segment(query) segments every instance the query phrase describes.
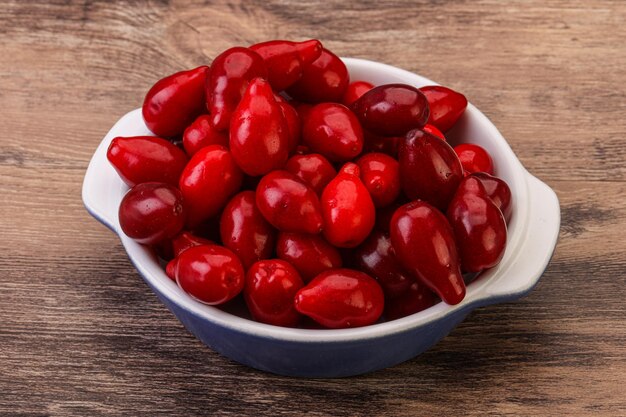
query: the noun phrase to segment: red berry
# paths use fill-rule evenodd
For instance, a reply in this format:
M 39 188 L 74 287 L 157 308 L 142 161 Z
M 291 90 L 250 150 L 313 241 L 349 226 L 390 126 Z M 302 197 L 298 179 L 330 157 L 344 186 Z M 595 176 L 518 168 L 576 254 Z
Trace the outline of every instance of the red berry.
M 342 105 L 349 106 L 364 94 L 375 87 L 370 83 L 363 81 L 355 81 L 350 83 L 347 88 L 342 99 Z
M 283 40 L 273 40 L 266 42 L 260 43 L 250 46 L 250 49 L 256 52 L 264 59 L 268 72 L 268 80 L 275 91 L 281 91 L 292 85 L 302 77 L 305 68 L 318 58 L 322 52 L 322 44 L 317 40 L 311 40 L 300 42 L 294 42 Z
M 157 137 L 145 136 L 137 136 L 135 137 L 117 137 L 112 140 L 107 152 L 107 157 L 124 182 L 131 187 L 141 183 L 150 182 L 162 182 L 172 185 L 177 185 L 181 174 L 187 163 L 188 159 L 184 152 L 169 141 Z
M 454 150 L 444 141 L 428 133 L 416 129 L 408 133 L 405 141 L 401 142 L 399 150 L 400 177 L 403 191 L 409 199 L 420 199 L 426 201 L 444 211 L 447 207 L 463 177 L 463 170 L 460 162 Z
M 373 88 L 364 94 L 350 106 L 360 121 L 364 129 L 368 130 L 377 135 L 386 136 L 394 136 L 405 135 L 409 130 L 423 127 L 428 119 L 429 109 L 427 99 L 417 88 L 404 84 L 387 84 Z
M 356 162 L 360 169 L 360 178 L 370 194 L 373 202 L 376 208 L 384 207 L 394 202 L 398 197 L 400 193 L 400 182 L 399 165 L 397 161 L 391 157 L 382 153 L 369 153 L 360 157 Z
M 479 179 L 484 187 L 486 192 L 489 197 L 500 210 L 508 221 L 511 215 L 511 202 L 512 196 L 511 191 L 506 182 L 499 178 L 483 172 L 478 172 L 469 175 L 472 177 Z
M 345 248 L 354 248 L 364 241 L 374 227 L 375 219 L 375 208 L 370 194 L 359 178 L 359 167 L 353 163 L 347 163 L 338 174 L 325 188 L 321 197 L 321 206 L 324 223 L 324 237 L 335 246 Z
M 178 72 L 162 79 L 152 86 L 145 97 L 142 109 L 142 114 L 147 127 L 157 136 L 174 137 L 182 134 L 185 128 L 198 116 L 205 111 L 205 96 L 204 85 L 207 72 L 209 68 L 205 65 L 191 70 Z
M 206 78 L 206 106 L 210 113 L 212 126 L 218 131 L 224 131 L 229 128 L 231 116 L 243 96 L 250 81 L 256 77 L 267 78 L 267 69 L 263 58 L 258 54 L 250 49 L 242 47 L 234 47 L 223 52 L 214 59 Z
M 183 252 L 188 249 L 192 247 L 209 244 L 215 244 L 212 241 L 195 235 L 189 232 L 182 232 L 172 239 L 172 243 L 171 241 L 174 256 L 177 257 Z
M 281 107 L 276 101 L 274 94 L 268 82 L 260 78 L 256 78 L 250 82 L 243 97 L 233 113 L 231 118 L 229 143 L 232 156 L 243 171 L 250 176 L 259 176 L 283 167 L 288 158 L 289 148 L 289 135 L 288 126 Z
M 335 269 L 321 273 L 297 293 L 295 300 L 295 307 L 301 313 L 310 317 L 317 322 L 328 328 L 345 328 L 365 326 L 375 323 L 382 314 L 384 307 L 384 298 L 383 291 L 375 280 L 364 273 L 348 269 Z
M 206 304 L 215 305 L 222 304 L 232 299 L 240 293 L 244 285 L 244 271 L 241 263 L 234 253 L 223 247 L 215 245 L 202 245 L 186 249 L 177 259 L 175 270 L 176 281 L 181 288 L 197 300 Z
M 179 190 L 172 186 L 164 183 L 152 183 L 139 184 L 132 188 L 122 199 L 119 209 L 119 222 L 123 232 L 129 237 L 143 244 L 155 244 L 173 237 L 180 232 L 185 222 L 185 211 L 183 205 L 183 197 Z
M 483 148 L 478 145 L 472 144 L 461 144 L 454 147 L 454 150 L 458 156 L 464 170 L 465 175 L 477 172 L 484 172 L 493 175 L 494 173 L 492 159 L 488 152 Z
M 464 95 L 446 87 L 440 86 L 426 86 L 419 89 L 426 97 L 430 110 L 430 114 L 428 118 L 428 124 L 433 125 L 441 131 L 445 133 L 452 127 L 464 112 L 467 106 L 467 100 Z
M 265 175 L 261 180 L 256 191 L 256 202 L 259 209 L 268 222 L 281 231 L 317 234 L 321 232 L 323 224 L 319 200 L 312 188 L 308 186 L 297 177 L 289 172 L 277 170 Z
M 420 282 L 413 282 L 409 288 L 402 294 L 390 299 L 386 300 L 384 315 L 387 320 L 393 320 L 408 316 L 431 307 L 437 302 L 437 298 L 431 290 Z
M 179 187 L 184 197 L 187 210 L 187 225 L 192 228 L 206 220 L 218 214 L 228 201 L 231 196 L 241 187 L 243 174 L 237 165 L 228 149 L 219 145 L 210 145 L 199 150 L 190 160 L 180 177 Z
M 297 233 L 287 233 L 281 232 L 278 237 L 276 248 L 277 256 L 281 259 L 287 261 L 297 269 L 305 282 L 308 282 L 320 273 L 330 269 L 342 268 L 342 259 L 338 250 L 318 235 L 314 235 Z
M 276 238 L 276 231 L 264 218 L 256 205 L 255 192 L 251 191 L 243 191 L 233 197 L 224 209 L 221 216 L 220 227 L 221 239 L 224 245 L 238 255 L 243 265 L 247 269 L 256 261 L 270 258 L 273 252 Z
M 492 202 L 479 179 L 469 175 L 463 180 L 447 210 L 447 216 L 455 235 L 456 243 L 460 255 L 462 271 L 467 272 L 477 272 L 497 265 L 503 256 L 506 245 L 507 233 L 506 222 L 498 206 Z
M 390 230 L 391 239 L 396 255 L 402 266 L 435 292 L 447 303 L 452 305 L 460 303 L 465 296 L 465 286 L 461 272 L 453 231 L 445 216 L 434 207 L 423 201 L 414 201 L 399 208 L 392 218 Z
M 354 255 L 356 264 L 360 270 L 377 279 L 383 290 L 387 298 L 400 296 L 406 292 L 415 281 L 414 277 L 401 267 L 397 259 L 388 233 L 381 231 L 374 231 L 363 244 L 356 248 Z
M 303 69 L 302 77 L 286 91 L 289 95 L 299 101 L 311 103 L 332 102 L 340 102 L 349 83 L 349 76 L 347 68 L 341 59 L 327 49 L 323 49 L 321 55 L 314 61 Z
M 319 195 L 320 195 L 327 184 L 336 176 L 337 172 L 330 162 L 323 155 L 311 153 L 312 154 L 297 155 L 292 156 L 286 163 L 285 170 L 295 175 L 308 185 Z
M 363 132 L 357 118 L 348 108 L 340 104 L 332 103 L 322 103 L 313 107 L 309 112 L 304 123 L 302 134 L 303 143 L 309 147 L 313 152 L 320 153 L 333 162 L 343 162 L 348 161 L 359 155 L 363 148 Z
M 294 299 L 297 292 L 305 285 L 295 268 L 283 260 L 273 259 L 258 261 L 251 266 L 246 275 L 244 290 L 244 299 L 253 318 L 258 321 L 273 325 L 291 327 L 297 325 L 301 317 L 294 305 Z
M 183 145 L 186 152 L 189 156 L 193 156 L 197 151 L 204 147 L 211 145 L 217 145 L 228 146 L 228 136 L 225 132 L 220 132 L 213 128 L 210 123 L 210 115 L 201 115 L 190 125 L 185 130 L 183 134 Z

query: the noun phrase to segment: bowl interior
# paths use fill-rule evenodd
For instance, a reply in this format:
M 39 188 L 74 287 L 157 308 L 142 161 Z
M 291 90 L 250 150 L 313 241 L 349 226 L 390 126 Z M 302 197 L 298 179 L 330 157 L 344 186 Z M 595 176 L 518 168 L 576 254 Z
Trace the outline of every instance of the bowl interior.
M 199 303 L 185 293 L 165 275 L 163 268 L 152 251 L 128 238 L 120 230 L 117 218 L 117 208 L 128 188 L 119 178 L 106 159 L 106 149 L 113 137 L 151 134 L 143 122 L 140 110 L 129 113 L 111 130 L 100 146 L 92 163 L 98 175 L 93 186 L 105 197 L 103 212 L 109 212 L 107 221 L 102 221 L 118 233 L 131 261 L 147 282 L 162 296 L 177 304 L 182 308 L 213 322 L 240 331 L 272 338 L 291 340 L 340 342 L 348 339 L 377 337 L 426 324 L 459 310 L 484 301 L 486 294 L 483 290 L 489 283 L 506 278 L 506 271 L 514 260 L 513 255 L 523 239 L 527 206 L 520 203 L 527 200 L 527 188 L 524 176 L 525 171 L 504 139 L 490 121 L 470 103 L 466 112 L 447 136 L 452 145 L 464 142 L 472 142 L 484 147 L 492 155 L 497 175 L 508 183 L 512 192 L 513 215 L 508 226 L 507 250 L 500 264 L 469 284 L 466 299 L 457 306 L 449 306 L 441 302 L 430 308 L 410 316 L 391 321 L 355 329 L 323 330 L 297 329 L 284 328 L 258 323 L 248 319 L 246 314 L 232 306 L 226 311 Z M 349 69 L 351 80 L 364 80 L 377 85 L 389 83 L 406 83 L 417 87 L 436 84 L 427 78 L 387 65 L 359 59 L 343 58 Z M 105 214 L 89 210 L 97 217 L 104 220 Z

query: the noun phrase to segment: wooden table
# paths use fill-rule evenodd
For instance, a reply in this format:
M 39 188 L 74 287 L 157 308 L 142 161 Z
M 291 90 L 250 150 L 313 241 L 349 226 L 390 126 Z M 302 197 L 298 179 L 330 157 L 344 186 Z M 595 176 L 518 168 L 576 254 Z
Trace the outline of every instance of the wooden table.
M 626 2 L 587 0 L 535 0 L 506 2 L 484 1 L 305 2 L 289 1 L 233 2 L 201 5 L 190 2 L 0 2 L 0 231 L 0 415 L 185 415 L 208 414 L 253 415 L 563 415 L 626 415 L 626 59 Z M 153 81 L 172 72 L 206 63 L 224 48 L 275 38 L 303 39 L 315 36 L 340 55 L 378 60 L 422 74 L 464 92 L 499 128 L 526 167 L 558 192 L 562 210 L 562 232 L 553 260 L 533 293 L 518 302 L 479 309 L 435 348 L 408 363 L 360 377 L 337 380 L 309 380 L 278 377 L 244 367 L 213 352 L 189 334 L 148 289 L 129 262 L 117 238 L 88 215 L 82 205 L 79 191 L 88 160 L 105 133 L 120 116 L 139 105 Z

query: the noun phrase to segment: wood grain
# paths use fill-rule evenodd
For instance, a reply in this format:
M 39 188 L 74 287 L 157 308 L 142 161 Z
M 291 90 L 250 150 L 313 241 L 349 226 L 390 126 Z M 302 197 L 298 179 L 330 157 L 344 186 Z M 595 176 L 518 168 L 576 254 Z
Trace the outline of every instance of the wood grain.
M 429 415 L 626 415 L 626 237 L 626 117 L 626 2 L 605 0 L 449 1 L 271 1 L 255 2 L 125 1 L 0 1 L 0 175 L 0 414 L 9 416 L 106 415 L 377 415 L 400 416 Z M 404 364 L 364 376 L 338 380 L 307 380 L 278 377 L 246 368 L 214 353 L 189 334 L 152 294 L 129 263 L 117 238 L 85 213 L 79 190 L 88 161 L 103 135 L 121 115 L 139 106 L 147 88 L 157 79 L 169 73 L 204 63 L 227 47 L 276 38 L 303 39 L 316 36 L 338 54 L 381 61 L 416 72 L 463 91 L 496 124 L 526 167 L 556 190 L 562 204 L 562 226 L 558 248 L 538 287 L 521 301 L 479 309 L 431 351 Z

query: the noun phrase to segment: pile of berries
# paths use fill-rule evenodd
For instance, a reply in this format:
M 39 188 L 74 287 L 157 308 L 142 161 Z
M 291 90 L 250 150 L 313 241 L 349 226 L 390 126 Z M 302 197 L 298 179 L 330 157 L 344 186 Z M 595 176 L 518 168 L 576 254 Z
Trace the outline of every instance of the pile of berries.
M 157 82 L 148 92 L 143 105 L 144 122 L 155 136 L 117 137 L 111 143 L 106 156 L 129 188 L 119 207 L 119 223 L 125 235 L 153 248 L 164 262 L 167 275 L 192 297 L 209 305 L 222 305 L 242 294 L 251 316 L 261 322 L 282 326 L 357 327 L 414 314 L 441 300 L 452 305 L 462 301 L 467 290 L 464 278 L 498 264 L 505 250 L 511 195 L 506 182 L 494 176 L 492 159 L 483 148 L 469 143 L 451 147 L 444 136 L 464 112 L 468 102 L 462 94 L 442 86 L 415 87 L 403 84 L 373 85 L 359 79 L 351 83 L 345 63 L 316 40 L 296 42 L 278 40 L 225 50 L 209 65 L 176 73 Z

